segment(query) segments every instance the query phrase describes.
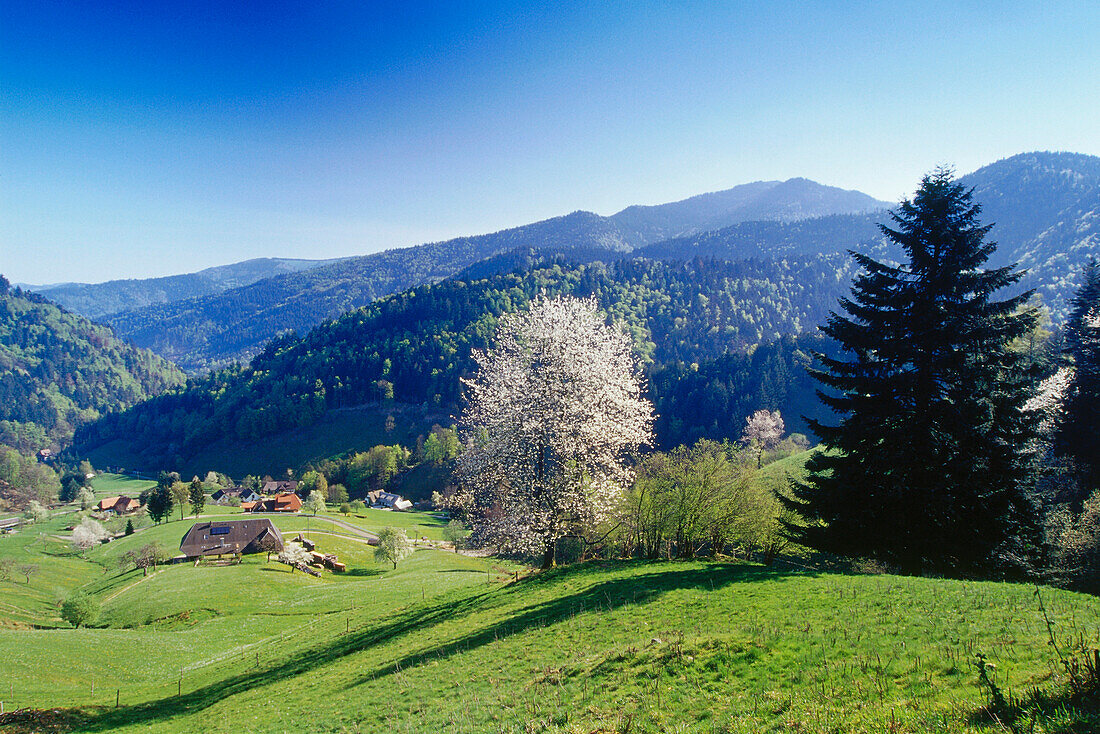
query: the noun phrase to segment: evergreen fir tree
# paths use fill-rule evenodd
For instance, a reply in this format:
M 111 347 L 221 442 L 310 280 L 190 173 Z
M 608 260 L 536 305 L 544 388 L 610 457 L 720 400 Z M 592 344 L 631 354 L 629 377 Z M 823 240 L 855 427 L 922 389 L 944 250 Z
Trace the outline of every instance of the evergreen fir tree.
M 1067 389 L 1055 444 L 1058 453 L 1073 458 L 1080 471 L 1085 495 L 1091 490 L 1100 489 L 1100 266 L 1095 259 L 1084 267 L 1083 282 L 1072 302 L 1073 310 L 1066 329 L 1066 351 L 1073 361 L 1073 377 Z
M 795 484 L 786 504 L 804 515 L 806 526 L 788 526 L 789 532 L 804 544 L 824 551 L 894 563 L 910 574 L 931 571 L 959 575 L 989 572 L 1006 553 L 1016 553 L 1032 539 L 1034 513 L 1027 498 L 1028 456 L 1025 448 L 1035 429 L 1035 418 L 1021 409 L 1031 392 L 1029 376 L 1008 343 L 1030 330 L 1037 314 L 1022 308 L 1030 292 L 997 302 L 992 294 L 1023 277 L 1013 266 L 982 270 L 996 244 L 983 241 L 990 228 L 979 223 L 980 206 L 947 169 L 925 176 L 914 198 L 891 214 L 894 227 L 879 225 L 884 236 L 901 247 L 909 261 L 895 267 L 852 252 L 864 272 L 854 281 L 851 297 L 840 302 L 847 317 L 833 313 L 821 330 L 844 347 L 839 359 L 815 355 L 824 368 L 812 373 L 828 390 L 818 396 L 843 419 L 836 427 L 808 421 L 827 449 L 810 462 L 806 483 Z

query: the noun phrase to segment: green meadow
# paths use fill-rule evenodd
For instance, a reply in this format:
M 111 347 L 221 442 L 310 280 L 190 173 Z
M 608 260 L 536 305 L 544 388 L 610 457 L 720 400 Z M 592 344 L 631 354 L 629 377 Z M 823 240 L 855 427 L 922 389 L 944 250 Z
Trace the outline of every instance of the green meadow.
M 1035 689 L 1054 695 L 1039 715 L 1017 721 L 1018 731 L 1089 732 L 1100 726 L 1096 713 L 1058 699 L 1066 681 L 1046 624 L 1064 654 L 1100 645 L 1100 601 L 1090 596 L 1042 587 L 1043 617 L 1034 585 L 817 572 L 728 562 L 591 562 L 541 573 L 498 559 L 476 558 L 423 546 L 397 566 L 376 563 L 365 534 L 391 524 L 437 540 L 444 521 L 426 513 L 371 512 L 273 518 L 285 535 L 308 530 L 322 551 L 337 553 L 349 572 L 312 577 L 258 554 L 229 565 L 170 564 L 144 574 L 117 564 L 125 553 L 153 541 L 174 552 L 193 518 L 163 523 L 77 555 L 65 541 L 72 513 L 0 538 L 0 556 L 37 564 L 39 573 L 2 582 L 0 697 L 6 711 L 29 708 L 48 712 L 7 724 L 6 731 L 239 732 L 325 731 L 340 732 L 1002 732 L 1004 724 L 984 712 L 991 693 L 978 684 L 978 654 L 991 663 L 994 683 L 1009 697 L 1027 698 Z M 92 628 L 73 629 L 59 617 L 59 602 L 77 588 L 98 600 L 101 612 Z M 131 492 L 138 484 L 118 477 L 97 479 L 97 491 Z M 779 483 L 801 466 L 795 459 L 760 476 Z M 240 510 L 208 505 L 204 514 L 233 516 Z

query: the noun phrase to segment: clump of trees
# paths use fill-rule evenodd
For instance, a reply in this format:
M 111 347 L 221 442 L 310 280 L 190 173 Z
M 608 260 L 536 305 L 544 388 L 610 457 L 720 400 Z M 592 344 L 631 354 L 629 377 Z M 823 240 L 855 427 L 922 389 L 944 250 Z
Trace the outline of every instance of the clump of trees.
M 23 512 L 23 519 L 32 524 L 44 522 L 49 519 L 50 515 L 49 510 L 36 500 L 31 500 Z
M 678 447 L 670 452 L 650 454 L 641 464 L 637 478 L 627 495 L 626 508 L 617 536 L 624 554 L 652 558 L 666 557 L 691 558 L 701 555 L 718 555 L 739 551 L 744 554 L 758 553 L 769 564 L 787 543 L 780 520 L 787 515 L 770 489 L 754 481 L 755 467 L 758 457 L 756 448 L 746 450 L 729 443 L 719 443 L 703 439 L 691 447 Z
M 1041 465 L 1039 495 L 1046 503 L 1047 572 L 1051 580 L 1095 592 L 1100 586 L 1100 458 L 1100 361 L 1100 267 L 1094 259 L 1083 268 L 1081 286 L 1073 299 L 1071 317 L 1065 328 L 1064 361 L 1060 368 L 1041 384 L 1032 406 L 1043 413 L 1041 449 L 1044 453 Z

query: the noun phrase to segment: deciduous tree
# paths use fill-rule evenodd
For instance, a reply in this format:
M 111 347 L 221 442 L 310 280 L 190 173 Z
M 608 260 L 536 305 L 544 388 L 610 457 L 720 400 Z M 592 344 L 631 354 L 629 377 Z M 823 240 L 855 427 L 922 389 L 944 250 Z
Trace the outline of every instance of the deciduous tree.
M 785 429 L 783 420 L 779 411 L 757 410 L 750 416 L 746 418 L 746 425 L 742 433 L 741 442 L 752 451 L 756 458 L 757 468 L 761 468 L 764 451 L 769 451 L 775 447 L 782 438 Z
M 391 527 L 386 527 L 378 532 L 379 543 L 375 550 L 375 560 L 391 562 L 396 570 L 398 562 L 412 554 L 414 549 L 404 530 Z
M 61 618 L 77 628 L 94 623 L 99 614 L 99 604 L 91 597 L 80 591 L 74 593 L 63 602 L 60 612 Z
M 639 447 L 651 441 L 652 407 L 644 397 L 630 337 L 621 329 L 610 325 L 593 300 L 539 297 L 527 312 L 503 315 L 498 325 L 492 349 L 474 354 L 479 369 L 474 379 L 464 380 L 468 405 L 462 416 L 461 429 L 473 447 L 458 458 L 462 486 L 451 503 L 472 519 L 476 541 L 542 557 L 543 568 L 553 565 L 557 540 L 584 531 L 610 515 L 633 476 L 632 460 Z
M 98 543 L 108 535 L 106 529 L 98 522 L 90 518 L 84 518 L 80 525 L 74 528 L 71 539 L 72 546 L 83 554 L 89 549 Z
M 190 494 L 189 486 L 180 481 L 176 481 L 170 487 L 171 499 L 174 506 L 178 507 L 180 515 L 180 520 L 183 520 L 186 507 Z M 197 482 L 197 476 L 192 480 Z M 201 481 L 199 484 L 201 489 Z

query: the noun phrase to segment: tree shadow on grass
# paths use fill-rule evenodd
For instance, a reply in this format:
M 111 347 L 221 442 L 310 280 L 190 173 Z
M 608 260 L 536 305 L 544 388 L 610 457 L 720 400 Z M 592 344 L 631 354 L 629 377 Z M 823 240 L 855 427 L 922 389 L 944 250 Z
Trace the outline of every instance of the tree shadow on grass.
M 385 574 L 382 569 L 374 568 L 354 568 L 336 575 L 339 575 L 349 577 L 364 578 L 379 577 Z
M 1100 688 L 1094 687 L 1091 691 L 1076 693 L 1066 687 L 1059 691 L 1052 693 L 1037 689 L 1031 690 L 1026 697 L 1019 699 L 1012 698 L 1002 707 L 986 706 L 970 715 L 968 721 L 971 725 L 1001 731 L 1017 732 L 1056 731 L 1066 734 L 1094 734 L 1100 730 Z
M 125 725 L 146 724 L 188 715 L 253 688 L 307 673 L 373 647 L 429 628 L 434 624 L 468 619 L 476 630 L 445 643 L 433 645 L 374 667 L 346 687 L 350 688 L 392 674 L 426 660 L 440 660 L 528 630 L 542 628 L 590 611 L 611 611 L 632 604 L 648 603 L 668 592 L 686 589 L 718 590 L 730 584 L 812 574 L 733 564 L 713 564 L 676 571 L 674 564 L 662 565 L 661 570 L 596 582 L 576 592 L 519 608 L 498 623 L 478 626 L 477 613 L 507 604 L 517 594 L 526 594 L 536 587 L 548 587 L 560 581 L 580 581 L 609 569 L 626 569 L 637 562 L 596 563 L 541 573 L 505 587 L 495 587 L 458 599 L 449 598 L 415 606 L 382 620 L 380 624 L 342 636 L 327 644 L 294 654 L 287 659 L 189 691 L 177 697 L 168 697 L 129 707 L 90 713 L 80 729 L 86 731 L 109 731 Z

